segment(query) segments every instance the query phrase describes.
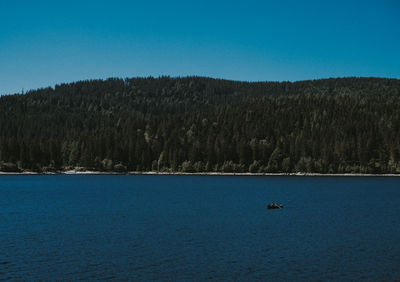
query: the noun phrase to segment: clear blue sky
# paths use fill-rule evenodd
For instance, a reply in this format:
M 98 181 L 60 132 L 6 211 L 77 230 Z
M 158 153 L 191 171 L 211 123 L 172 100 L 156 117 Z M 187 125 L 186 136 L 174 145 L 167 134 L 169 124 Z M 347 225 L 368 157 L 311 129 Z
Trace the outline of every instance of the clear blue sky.
M 400 0 L 352 1 L 333 0 L 329 1 L 290 1 L 286 0 L 266 1 L 224 1 L 212 0 L 190 1 L 159 1 L 155 0 L 129 1 L 83 1 L 0 0 L 0 94 L 12 93 L 34 88 L 52 86 L 56 83 L 95 78 L 169 75 L 174 76 L 198 75 L 230 79 L 255 81 L 276 80 L 299 80 L 332 77 L 355 76 L 400 77 Z

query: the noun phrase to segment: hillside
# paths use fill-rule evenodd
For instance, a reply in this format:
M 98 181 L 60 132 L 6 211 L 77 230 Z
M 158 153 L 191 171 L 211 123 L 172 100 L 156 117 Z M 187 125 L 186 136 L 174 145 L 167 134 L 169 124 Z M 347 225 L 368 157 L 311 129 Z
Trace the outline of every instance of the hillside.
M 65 170 L 77 167 L 91 170 L 111 171 L 258 172 L 374 173 L 400 173 L 400 79 L 360 78 L 343 78 L 293 82 L 240 82 L 198 77 L 172 78 L 168 77 L 150 78 L 93 80 L 58 85 L 53 88 L 40 89 L 26 93 L 0 97 L 0 171 L 48 171 Z

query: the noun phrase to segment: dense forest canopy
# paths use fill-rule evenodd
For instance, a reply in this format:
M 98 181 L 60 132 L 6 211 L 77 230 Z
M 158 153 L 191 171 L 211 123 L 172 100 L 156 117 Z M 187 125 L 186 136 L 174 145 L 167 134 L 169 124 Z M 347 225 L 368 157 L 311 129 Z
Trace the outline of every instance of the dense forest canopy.
M 102 171 L 172 171 L 195 172 L 285 172 L 347 173 L 400 173 L 400 79 L 362 78 L 343 78 L 293 82 L 241 82 L 198 77 L 172 78 L 168 77 L 150 78 L 93 80 L 57 85 L 53 88 L 38 89 L 27 93 L 0 97 L 0 171 L 53 171 L 77 168 Z

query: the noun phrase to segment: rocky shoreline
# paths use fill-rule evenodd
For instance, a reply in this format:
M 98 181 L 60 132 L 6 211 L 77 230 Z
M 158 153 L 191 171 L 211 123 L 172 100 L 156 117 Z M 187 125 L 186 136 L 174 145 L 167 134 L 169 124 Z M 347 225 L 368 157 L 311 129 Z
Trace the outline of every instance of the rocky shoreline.
M 151 171 L 145 172 L 136 171 L 120 172 L 88 171 L 90 170 L 65 170 L 67 171 L 44 172 L 22 171 L 24 172 L 1 172 L 0 170 L 0 175 L 63 175 L 61 174 L 70 175 L 183 175 L 206 176 L 304 176 L 308 177 L 312 176 L 319 177 L 400 177 L 400 174 L 353 174 L 349 173 L 339 174 L 331 174 L 309 173 L 242 173 L 220 172 L 164 172 Z

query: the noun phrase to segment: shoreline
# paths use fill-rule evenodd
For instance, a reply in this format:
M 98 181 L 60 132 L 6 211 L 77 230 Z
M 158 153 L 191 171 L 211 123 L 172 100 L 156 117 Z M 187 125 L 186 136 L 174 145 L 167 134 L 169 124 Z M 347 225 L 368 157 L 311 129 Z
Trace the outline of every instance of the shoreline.
M 67 170 L 69 171 L 45 172 L 34 172 L 30 171 L 16 172 L 4 172 L 0 171 L 0 176 L 3 175 L 166 175 L 199 176 L 279 176 L 302 177 L 400 177 L 400 174 L 378 174 L 348 173 L 335 174 L 307 173 L 251 173 L 215 172 L 197 172 L 199 173 L 191 172 L 159 172 L 155 171 L 141 172 L 137 171 L 121 172 L 111 172 L 93 171 L 89 171 Z

